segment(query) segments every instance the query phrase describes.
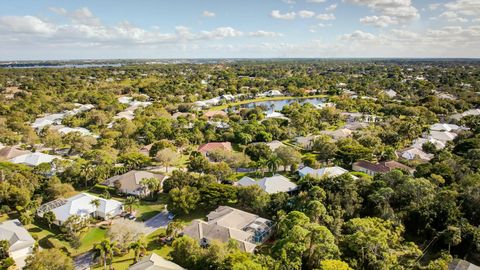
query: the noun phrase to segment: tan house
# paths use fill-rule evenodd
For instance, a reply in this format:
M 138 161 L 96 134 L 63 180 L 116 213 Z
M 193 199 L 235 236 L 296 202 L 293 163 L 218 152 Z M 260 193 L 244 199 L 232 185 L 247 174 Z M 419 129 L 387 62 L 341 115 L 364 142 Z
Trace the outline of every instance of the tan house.
M 133 265 L 128 268 L 128 270 L 185 270 L 185 269 L 178 265 L 154 253 L 150 255 L 145 257 Z
M 366 161 L 361 160 L 354 163 L 353 162 L 352 169 L 355 171 L 362 172 L 367 174 L 371 176 L 373 176 L 380 173 L 386 173 L 396 169 L 402 170 L 407 172 L 411 174 L 415 171 L 411 168 L 396 161 L 386 161 L 378 163 L 373 163 Z
M 226 243 L 231 239 L 235 240 L 239 245 L 240 250 L 247 252 L 253 252 L 257 245 L 267 240 L 271 233 L 273 225 L 273 221 L 262 218 L 257 215 L 246 212 L 227 206 L 221 206 L 207 215 L 207 221 L 195 220 L 189 226 L 184 229 L 184 234 L 198 240 L 202 246 L 207 246 L 210 242 L 214 240 Z
M 124 174 L 111 177 L 106 180 L 103 184 L 104 185 L 111 187 L 119 188 L 121 192 L 126 194 L 138 196 L 146 196 L 150 194 L 150 192 L 146 186 L 142 185 L 142 180 L 152 178 L 157 178 L 161 183 L 165 178 L 165 176 L 161 174 L 156 174 L 145 171 L 141 171 L 133 170 Z
M 9 147 L 4 147 L 0 149 L 0 161 L 7 160 L 8 160 L 24 155 L 33 153 L 31 152 L 26 150 L 22 150 L 15 147 L 13 147 L 7 146 Z
M 233 151 L 233 149 L 230 142 L 212 142 L 205 144 L 201 145 L 198 149 L 198 153 L 199 152 L 206 156 L 210 152 L 218 150 L 231 151 Z

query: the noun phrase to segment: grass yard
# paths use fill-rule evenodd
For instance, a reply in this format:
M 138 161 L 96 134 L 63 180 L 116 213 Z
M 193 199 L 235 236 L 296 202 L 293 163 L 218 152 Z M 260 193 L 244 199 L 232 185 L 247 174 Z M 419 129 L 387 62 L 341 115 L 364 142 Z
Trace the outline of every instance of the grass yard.
M 153 252 L 169 260 L 169 254 L 172 249 L 170 246 L 160 244 L 158 240 L 159 235 L 165 232 L 165 229 L 159 229 L 150 235 L 146 238 L 147 246 L 147 254 L 151 254 Z M 125 270 L 134 263 L 134 253 L 135 252 L 131 251 L 124 256 L 118 257 L 114 257 L 112 265 L 113 269 L 120 270 Z M 97 269 L 99 270 L 104 269 L 102 265 L 98 264 L 93 267 L 93 269 Z
M 94 247 L 95 244 L 99 243 L 106 238 L 106 234 L 107 232 L 106 230 L 101 228 L 96 227 L 94 228 L 90 228 L 88 231 L 81 235 L 81 239 L 80 242 L 81 244 L 79 248 L 75 250 L 75 254 L 73 255 L 81 254 L 90 250 Z

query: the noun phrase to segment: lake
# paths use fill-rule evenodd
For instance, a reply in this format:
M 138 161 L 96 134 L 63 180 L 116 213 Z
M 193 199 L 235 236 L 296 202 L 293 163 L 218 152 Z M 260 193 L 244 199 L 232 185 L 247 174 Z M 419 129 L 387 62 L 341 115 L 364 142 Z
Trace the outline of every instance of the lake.
M 302 99 L 291 99 L 279 100 L 265 101 L 253 102 L 231 107 L 231 109 L 236 110 L 237 110 L 241 108 L 252 108 L 260 106 L 266 108 L 266 113 L 269 114 L 275 111 L 281 111 L 285 105 L 288 105 L 296 102 L 300 104 L 311 103 L 309 104 L 316 105 L 320 105 L 325 103 L 325 99 L 323 98 L 306 98 Z

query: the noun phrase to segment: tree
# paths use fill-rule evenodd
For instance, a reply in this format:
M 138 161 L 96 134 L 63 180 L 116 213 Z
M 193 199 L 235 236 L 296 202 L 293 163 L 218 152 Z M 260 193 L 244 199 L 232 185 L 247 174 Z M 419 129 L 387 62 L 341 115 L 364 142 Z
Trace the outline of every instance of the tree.
M 267 165 L 270 171 L 274 174 L 277 172 L 278 168 L 279 165 L 281 161 L 279 157 L 275 155 L 271 155 L 269 159 L 267 161 Z
M 118 162 L 123 163 L 125 167 L 129 170 L 133 170 L 141 168 L 149 164 L 151 159 L 142 154 L 138 152 L 129 152 L 131 153 L 126 153 L 122 155 L 118 158 Z
M 160 189 L 161 185 L 161 183 L 159 179 L 154 177 L 152 178 L 147 178 L 143 179 L 140 181 L 140 185 L 142 186 L 144 193 L 145 197 L 146 195 L 145 193 L 148 191 L 151 198 L 155 198 L 154 197 Z
M 134 261 L 135 263 L 138 262 L 139 257 L 143 257 L 146 252 L 146 248 L 147 248 L 146 244 L 144 240 L 140 238 L 136 241 L 131 243 L 129 246 L 130 249 L 134 250 Z
M 43 218 L 47 224 L 50 229 L 51 229 L 51 225 L 53 224 L 56 219 L 56 218 L 55 214 L 51 211 L 50 211 L 43 213 Z
M 145 225 L 142 223 L 127 219 L 119 219 L 110 226 L 107 233 L 108 238 L 111 242 L 115 242 L 117 246 L 122 252 L 126 252 L 130 243 L 136 242 L 144 237 Z
M 300 152 L 291 147 L 286 146 L 282 146 L 274 150 L 276 155 L 280 160 L 282 164 L 284 167 L 284 171 L 286 171 L 287 166 L 295 165 L 300 163 L 301 161 L 302 156 Z
M 198 190 L 194 187 L 187 186 L 182 188 L 175 188 L 169 191 L 169 196 L 170 202 L 172 207 L 168 207 L 174 211 L 178 213 L 188 214 L 197 207 L 197 204 L 200 200 L 200 194 Z
M 38 250 L 32 255 L 26 258 L 26 264 L 24 268 L 26 270 L 73 270 L 74 268 L 73 260 L 59 249 L 54 248 L 52 249 L 48 249 Z
M 101 258 L 105 270 L 107 270 L 107 265 L 109 260 L 111 265 L 111 262 L 112 264 L 114 253 L 119 251 L 116 247 L 116 243 L 114 242 L 110 242 L 110 240 L 106 239 L 101 242 L 95 245 L 93 249 L 97 258 Z
M 312 150 L 316 152 L 317 154 L 317 159 L 326 163 L 331 159 L 334 158 L 338 149 L 334 142 L 332 142 L 332 139 L 328 136 L 321 136 L 316 139 L 315 139 L 313 143 Z
M 263 143 L 259 143 L 255 144 L 252 144 L 248 145 L 245 149 L 245 154 L 247 154 L 252 160 L 257 162 L 261 159 L 263 159 L 268 160 L 269 158 L 272 154 L 272 152 L 269 146 Z
M 353 269 L 349 267 L 348 264 L 342 261 L 331 259 L 327 259 L 329 260 L 325 260 L 321 261 L 320 266 L 320 270 L 351 270 Z
M 202 249 L 200 246 L 198 241 L 186 236 L 181 237 L 172 242 L 172 250 L 169 254 L 174 262 L 179 264 L 187 269 L 202 269 L 198 267 L 198 263 L 201 259 L 202 255 Z
M 91 203 L 89 204 L 93 206 L 95 210 L 94 211 L 94 217 L 96 217 L 96 212 L 98 208 L 100 205 L 100 200 L 98 199 L 93 199 L 89 202 Z
M 241 206 L 246 207 L 256 212 L 264 213 L 270 201 L 270 195 L 259 187 L 258 185 L 250 185 L 252 186 L 240 187 L 238 190 L 238 201 Z
M 166 234 L 166 236 L 169 237 L 176 238 L 178 234 L 183 228 L 183 224 L 181 221 L 175 220 L 171 222 L 167 225 Z
M 166 167 L 166 172 L 168 172 L 168 167 L 174 164 L 179 160 L 180 156 L 180 155 L 177 151 L 173 150 L 170 148 L 165 148 L 163 149 L 158 151 L 156 155 L 156 160 Z
M 19 220 L 23 223 L 21 224 L 27 225 L 32 223 L 34 218 L 34 215 L 31 210 L 27 209 L 25 209 L 25 210 L 21 212 Z
M 369 218 L 356 218 L 349 220 L 346 224 L 345 233 L 341 243 L 343 247 L 344 254 L 348 259 L 350 265 L 356 269 L 390 269 L 399 267 L 412 268 L 421 252 L 415 244 L 411 243 L 404 243 L 402 238 L 403 226 L 397 226 L 391 221 L 387 221 L 377 218 Z
M 128 209 L 129 213 L 132 214 L 135 207 L 139 205 L 140 202 L 139 199 L 133 196 L 129 196 L 125 199 L 124 204 Z

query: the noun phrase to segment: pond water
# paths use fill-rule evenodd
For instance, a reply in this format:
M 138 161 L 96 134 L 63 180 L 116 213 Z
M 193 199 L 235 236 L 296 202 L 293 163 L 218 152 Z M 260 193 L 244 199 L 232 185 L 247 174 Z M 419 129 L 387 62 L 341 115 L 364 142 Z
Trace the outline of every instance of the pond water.
M 253 108 L 259 106 L 266 108 L 265 113 L 269 114 L 275 111 L 281 111 L 285 105 L 288 105 L 297 102 L 302 105 L 302 104 L 309 103 L 313 105 L 320 105 L 325 103 L 325 99 L 323 98 L 307 98 L 303 99 L 291 99 L 279 100 L 265 101 L 253 102 L 240 105 L 231 107 L 233 110 L 237 110 L 241 108 Z

